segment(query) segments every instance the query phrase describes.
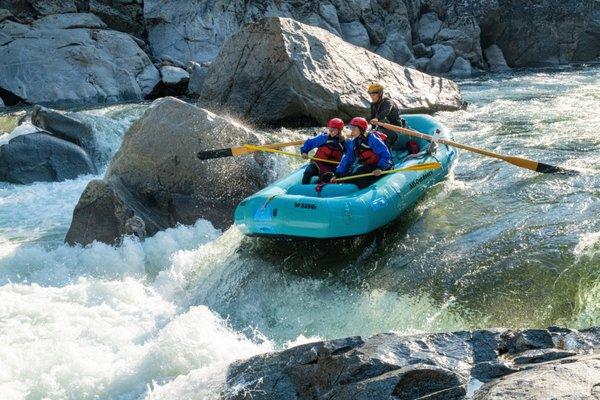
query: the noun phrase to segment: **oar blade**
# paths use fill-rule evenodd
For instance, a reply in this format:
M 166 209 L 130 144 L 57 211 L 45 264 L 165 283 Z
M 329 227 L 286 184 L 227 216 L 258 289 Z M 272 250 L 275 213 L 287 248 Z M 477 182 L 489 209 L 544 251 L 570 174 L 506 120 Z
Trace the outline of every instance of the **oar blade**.
M 197 157 L 201 160 L 215 159 L 217 158 L 232 157 L 233 155 L 232 148 L 226 148 L 224 149 L 219 149 L 203 151 L 197 153 Z
M 551 165 L 543 163 L 538 163 L 536 170 L 536 172 L 543 173 L 554 173 L 570 175 L 578 175 L 579 173 L 578 171 L 566 169 L 564 168 Z

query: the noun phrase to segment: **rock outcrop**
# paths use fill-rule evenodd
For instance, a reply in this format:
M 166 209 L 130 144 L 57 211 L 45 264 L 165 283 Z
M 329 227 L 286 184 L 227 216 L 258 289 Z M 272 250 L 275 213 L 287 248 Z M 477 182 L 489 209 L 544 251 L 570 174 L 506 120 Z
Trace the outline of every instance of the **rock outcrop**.
M 18 136 L 12 139 L 6 144 L 0 146 L 0 181 L 21 184 L 27 184 L 40 181 L 61 181 L 75 178 L 80 175 L 97 173 L 97 170 L 86 152 L 78 146 L 50 135 L 44 132 L 37 132 Z
M 526 2 L 518 0 L 498 0 L 499 8 L 496 20 L 492 14 L 487 15 L 484 42 L 498 45 L 502 50 L 509 67 L 548 66 L 580 61 L 600 60 L 600 2 L 593 0 L 581 0 Z
M 535 366 L 491 383 L 482 387 L 474 396 L 475 400 L 499 399 L 506 400 L 537 399 L 541 400 L 546 399 L 600 399 L 600 352 L 589 355 L 584 355 L 566 358 L 556 362 L 548 362 L 544 364 Z
M 484 68 L 485 64 L 482 55 L 480 43 L 486 48 L 496 44 L 503 53 L 510 67 L 525 67 L 555 65 L 573 62 L 598 60 L 600 55 L 600 3 L 595 0 L 573 0 L 563 1 L 549 0 L 530 2 L 524 2 L 520 0 L 481 0 L 468 2 L 444 0 L 427 0 L 424 6 L 443 20 L 443 25 L 433 39 L 433 43 L 440 43 L 452 46 L 458 55 L 467 59 L 477 68 Z
M 584 355 L 578 354 L 597 351 L 600 347 L 600 332 L 596 329 L 573 331 L 566 329 L 533 330 L 520 331 L 478 331 L 401 336 L 393 333 L 376 335 L 366 339 L 356 337 L 304 344 L 281 352 L 261 355 L 231 364 L 228 371 L 225 397 L 229 399 L 329 399 L 333 398 L 372 399 L 464 399 L 470 384 L 475 390 L 475 399 L 545 399 L 550 398 L 567 399 L 569 393 L 580 395 L 576 398 L 591 398 L 600 386 L 600 352 Z
M 143 0 L 50 0 L 0 0 L 0 17 L 2 8 L 14 18 L 24 21 L 29 22 L 41 17 L 49 15 L 71 13 L 92 13 L 100 18 L 111 29 L 129 33 L 140 38 L 145 37 L 145 25 L 143 17 Z
M 368 49 L 392 61 L 427 69 L 427 63 L 423 60 L 416 64 L 413 60 L 425 57 L 417 54 L 416 47 L 438 44 L 452 47 L 456 56 L 468 60 L 474 71 L 487 69 L 481 46 L 500 45 L 510 66 L 534 66 L 546 63 L 599 60 L 600 5 L 594 0 L 571 0 L 564 2 L 553 0 L 526 2 L 518 0 L 489 0 L 467 1 L 439 0 L 411 0 L 358 2 L 350 0 L 312 1 L 299 2 L 268 0 L 241 1 L 234 0 L 224 4 L 215 0 L 208 0 L 200 10 L 192 2 L 171 0 L 145 0 L 144 13 L 148 27 L 148 40 L 154 54 L 160 59 L 178 60 L 182 65 L 189 61 L 210 62 L 216 57 L 223 42 L 246 23 L 273 16 L 289 18 L 325 29 L 351 43 Z M 450 71 L 451 65 L 440 75 Z
M 0 95 L 8 105 L 19 102 L 42 104 L 79 104 L 113 102 L 127 100 L 141 100 L 150 93 L 159 81 L 160 77 L 157 69 L 131 36 L 121 32 L 103 29 L 104 23 L 92 14 L 62 14 L 49 16 L 38 20 L 31 25 L 22 24 L 7 20 L 0 24 L 0 72 Z
M 507 64 L 502 51 L 497 45 L 491 45 L 490 47 L 486 48 L 484 54 L 489 67 L 490 71 L 495 72 L 502 72 L 510 70 Z
M 347 119 L 353 116 L 367 114 L 371 103 L 365 88 L 374 81 L 382 82 L 388 88 L 387 92 L 408 112 L 427 112 L 459 109 L 462 104 L 459 88 L 451 81 L 426 75 L 412 69 L 402 67 L 364 49 L 350 44 L 322 29 L 284 18 L 269 18 L 249 25 L 231 37 L 223 46 L 218 57 L 210 66 L 202 87 L 201 100 L 215 109 L 223 107 L 259 123 L 274 125 L 282 124 L 301 125 L 325 124 L 328 119 L 335 116 Z
M 225 3 L 215 0 L 205 0 L 200 8 L 193 2 L 174 0 L 144 0 L 144 14 L 148 30 L 148 40 L 154 54 L 159 59 L 177 60 L 184 65 L 190 60 L 200 63 L 212 61 L 216 57 L 223 42 L 231 35 L 235 33 L 246 23 L 273 16 L 292 18 L 298 21 L 325 29 L 351 43 L 366 47 L 375 52 L 384 53 L 392 61 L 399 61 L 403 56 L 401 46 L 406 43 L 411 49 L 411 25 L 417 19 L 423 0 L 403 0 L 391 2 L 358 2 L 351 0 L 317 1 L 312 0 L 299 2 L 272 0 L 255 0 L 251 1 L 235 0 Z
M 95 240 L 113 244 L 126 234 L 151 235 L 160 230 L 180 224 L 193 224 L 199 218 L 206 218 L 219 228 L 227 227 L 232 221 L 233 209 L 242 199 L 262 188 L 273 178 L 270 174 L 271 157 L 258 154 L 233 159 L 197 160 L 196 153 L 201 150 L 216 149 L 249 143 L 260 143 L 260 137 L 240 124 L 216 115 L 206 110 L 173 98 L 167 97 L 154 102 L 140 119 L 126 132 L 120 149 L 113 158 L 103 181 L 92 181 L 85 189 L 75 209 L 71 226 L 66 237 L 66 243 L 88 244 Z

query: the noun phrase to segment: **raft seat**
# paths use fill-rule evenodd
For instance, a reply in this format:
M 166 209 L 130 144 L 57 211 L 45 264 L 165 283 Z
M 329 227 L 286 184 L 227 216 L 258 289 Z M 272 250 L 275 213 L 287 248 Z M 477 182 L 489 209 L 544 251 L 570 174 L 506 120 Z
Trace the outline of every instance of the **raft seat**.
M 322 186 L 320 194 L 316 189 L 317 185 L 313 184 L 309 184 L 305 185 L 301 184 L 297 184 L 289 187 L 287 191 L 287 195 L 296 195 L 314 197 L 334 197 L 347 196 L 359 190 L 357 186 L 353 184 L 327 184 Z

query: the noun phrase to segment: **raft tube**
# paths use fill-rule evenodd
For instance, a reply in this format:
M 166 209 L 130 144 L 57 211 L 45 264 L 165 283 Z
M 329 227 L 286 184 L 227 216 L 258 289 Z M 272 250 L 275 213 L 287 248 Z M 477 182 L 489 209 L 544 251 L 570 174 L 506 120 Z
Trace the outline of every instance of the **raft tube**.
M 421 151 L 419 154 L 408 156 L 407 152 L 393 150 L 394 168 L 400 168 L 438 161 L 442 167 L 438 169 L 421 171 L 403 172 L 387 175 L 368 187 L 360 190 L 354 184 L 348 183 L 326 184 L 319 193 L 316 189 L 316 184 L 302 185 L 301 182 L 305 166 L 242 201 L 235 210 L 235 223 L 245 235 L 279 238 L 314 238 L 318 239 L 347 237 L 363 235 L 382 227 L 396 219 L 422 197 L 431 186 L 445 179 L 457 155 L 456 149 L 440 143 L 434 152 L 428 151 L 429 141 L 418 139 Z M 409 128 L 429 135 L 435 135 L 452 140 L 451 132 L 443 125 L 429 115 L 403 115 Z M 410 138 L 405 135 L 400 135 L 394 147 L 401 148 Z

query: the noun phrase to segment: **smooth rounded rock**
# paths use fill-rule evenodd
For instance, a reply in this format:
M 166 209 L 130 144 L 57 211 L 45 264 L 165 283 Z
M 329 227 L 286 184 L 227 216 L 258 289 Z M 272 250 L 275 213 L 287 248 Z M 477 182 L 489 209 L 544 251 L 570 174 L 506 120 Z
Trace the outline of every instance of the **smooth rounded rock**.
M 443 74 L 449 72 L 454 63 L 456 59 L 456 54 L 453 48 L 449 46 L 440 44 L 436 44 L 431 47 L 434 53 L 427 66 L 427 73 L 432 74 Z
M 43 132 L 38 132 L 18 136 L 0 147 L 0 181 L 21 184 L 27 184 L 42 181 L 62 181 L 75 178 L 80 175 L 98 173 L 88 154 L 83 149 L 71 143 L 52 136 Z
M 0 60 L 14 60 L 0 65 L 0 85 L 2 97 L 11 96 L 13 103 L 22 102 L 33 104 L 57 104 L 64 105 L 114 102 L 128 100 L 141 100 L 150 94 L 160 79 L 158 71 L 135 41 L 128 34 L 109 30 L 78 27 L 62 28 L 78 22 L 76 17 L 64 15 L 59 18 L 50 17 L 39 27 L 26 25 L 8 21 L 0 22 Z

